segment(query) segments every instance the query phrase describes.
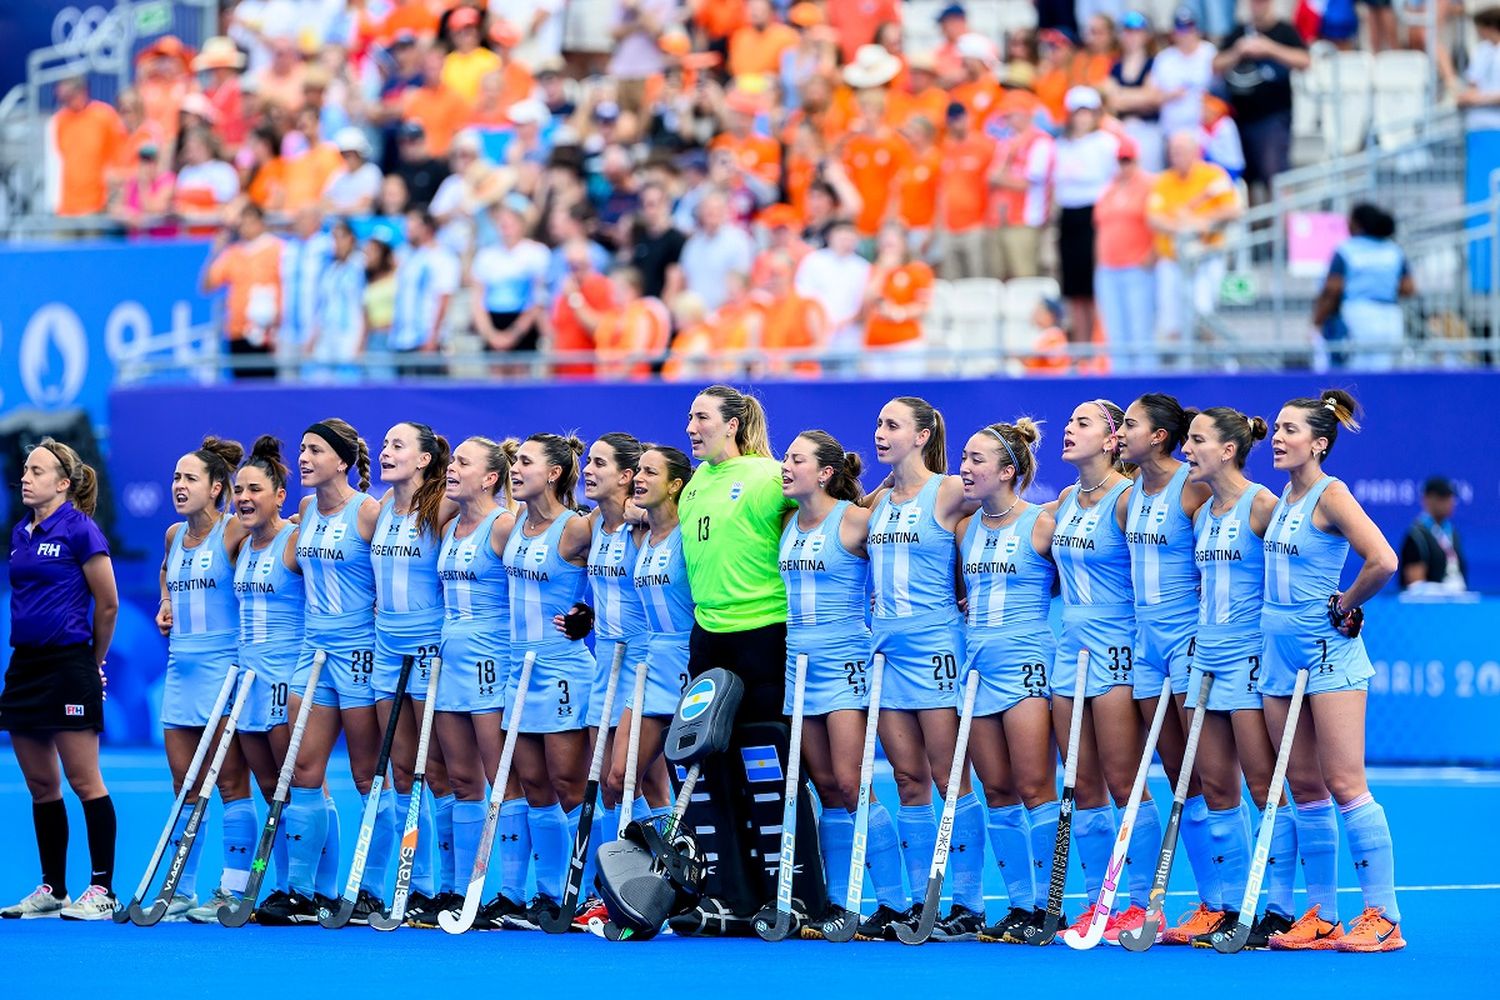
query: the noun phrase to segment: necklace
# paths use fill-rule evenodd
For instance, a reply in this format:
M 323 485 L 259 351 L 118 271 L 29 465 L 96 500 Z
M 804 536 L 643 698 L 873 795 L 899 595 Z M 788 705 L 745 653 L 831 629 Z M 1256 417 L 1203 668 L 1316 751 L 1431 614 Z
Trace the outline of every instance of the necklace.
M 999 520 L 1003 519 L 1013 511 L 1020 502 L 1019 496 L 1010 506 L 1003 511 L 998 513 L 993 513 L 987 510 L 981 505 L 981 513 L 983 517 L 987 517 Z
M 1109 480 L 1111 473 L 1107 473 L 1105 477 L 1097 484 L 1093 487 L 1085 488 L 1082 485 L 1081 476 L 1078 482 L 1078 493 L 1081 495 L 1087 495 L 1097 491 L 1105 485 Z

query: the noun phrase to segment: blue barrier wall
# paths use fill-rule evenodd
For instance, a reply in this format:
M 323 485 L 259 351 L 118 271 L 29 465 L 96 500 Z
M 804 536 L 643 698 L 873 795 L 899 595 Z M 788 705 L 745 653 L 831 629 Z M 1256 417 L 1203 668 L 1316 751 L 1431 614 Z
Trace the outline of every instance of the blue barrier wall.
M 199 290 L 199 278 L 209 244 L 203 240 L 127 243 L 21 244 L 0 248 L 0 413 L 27 405 L 49 410 L 79 406 L 99 425 L 107 418 L 107 395 L 120 365 L 136 358 L 183 356 L 197 349 L 190 328 L 210 321 L 213 301 Z
M 389 424 L 404 418 L 425 420 L 455 442 L 472 433 L 500 436 L 576 428 L 585 439 L 616 428 L 681 446 L 692 386 L 543 384 L 516 387 L 435 383 L 397 387 L 320 389 L 262 385 L 208 388 L 146 387 L 114 391 L 110 397 L 111 467 L 120 503 L 120 533 L 133 553 L 121 553 L 120 577 L 130 608 L 113 661 L 110 720 L 120 741 L 150 738 L 166 644 L 149 625 L 163 532 L 172 518 L 167 486 L 174 461 L 209 432 L 250 441 L 258 433 L 275 433 L 294 451 L 304 426 L 327 415 L 344 416 L 363 432 L 375 453 Z M 1463 497 L 1458 517 L 1466 535 L 1474 588 L 1500 592 L 1500 526 L 1492 513 L 1500 488 L 1500 457 L 1461 431 L 1468 415 L 1486 413 L 1500 386 L 1500 376 L 1485 374 L 1368 375 L 1342 380 L 1369 408 L 1362 434 L 1341 436 L 1329 470 L 1350 482 L 1388 538 L 1397 541 L 1416 511 L 1421 481 L 1433 472 L 1453 476 Z M 943 409 L 951 423 L 949 453 L 956 455 L 966 435 L 981 423 L 1026 413 L 1046 420 L 1037 495 L 1053 495 L 1073 477 L 1057 457 L 1061 428 L 1077 401 L 1105 395 L 1123 404 L 1147 390 L 1168 391 L 1194 406 L 1228 403 L 1272 419 L 1283 400 L 1317 391 L 1325 381 L 1309 374 L 1232 377 L 900 383 L 767 384 L 759 388 L 770 415 L 773 444 L 782 448 L 799 429 L 821 425 L 867 456 L 876 413 L 889 397 L 915 390 Z M 1371 686 L 1369 756 L 1375 761 L 1462 761 L 1500 763 L 1500 731 L 1488 724 L 1500 705 L 1500 665 L 1486 636 L 1492 605 L 1436 606 L 1398 604 L 1393 597 L 1372 603 L 1367 638 L 1378 672 Z M 1250 458 L 1251 477 L 1280 489 L 1264 445 Z M 872 465 L 865 482 L 872 486 L 884 473 Z

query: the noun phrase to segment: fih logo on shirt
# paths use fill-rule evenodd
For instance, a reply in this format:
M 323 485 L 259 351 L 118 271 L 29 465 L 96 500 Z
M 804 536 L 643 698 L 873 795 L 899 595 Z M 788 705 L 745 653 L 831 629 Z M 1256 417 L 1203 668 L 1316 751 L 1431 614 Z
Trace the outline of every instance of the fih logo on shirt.
M 53 543 L 44 542 L 37 545 L 37 556 L 59 558 L 62 556 L 62 547 L 60 543 L 52 542 Z

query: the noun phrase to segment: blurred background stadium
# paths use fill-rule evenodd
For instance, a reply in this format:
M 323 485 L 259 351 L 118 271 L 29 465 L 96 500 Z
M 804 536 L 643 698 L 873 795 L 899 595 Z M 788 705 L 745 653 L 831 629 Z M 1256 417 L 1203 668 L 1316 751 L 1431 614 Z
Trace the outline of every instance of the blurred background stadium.
M 1475 2 L 1310 0 L 967 0 L 240 0 L 131 0 L 110 5 L 31 0 L 0 13 L 0 440 L 6 526 L 20 517 L 14 488 L 21 449 L 47 432 L 77 445 L 107 476 L 103 511 L 125 603 L 111 663 L 108 741 L 151 743 L 167 644 L 151 624 L 172 463 L 209 431 L 247 441 L 267 430 L 293 442 L 305 423 L 336 412 L 376 443 L 394 419 L 423 419 L 451 438 L 576 428 L 678 442 L 694 386 L 721 379 L 759 387 L 779 446 L 798 428 L 821 425 L 860 448 L 883 400 L 913 390 L 945 410 L 957 431 L 1026 411 L 1061 426 L 1076 400 L 1164 389 L 1197 406 L 1227 403 L 1270 418 L 1283 400 L 1335 384 L 1351 387 L 1370 410 L 1364 435 L 1342 441 L 1333 463 L 1399 550 L 1416 519 L 1453 499 L 1463 572 L 1387 593 L 1371 604 L 1370 759 L 1384 763 L 1500 763 L 1500 659 L 1485 627 L 1500 583 L 1500 458 L 1490 446 L 1500 258 L 1490 251 L 1500 225 L 1500 11 Z M 1046 441 L 1038 497 L 1067 485 Z M 1251 459 L 1254 477 L 1278 486 L 1264 454 Z

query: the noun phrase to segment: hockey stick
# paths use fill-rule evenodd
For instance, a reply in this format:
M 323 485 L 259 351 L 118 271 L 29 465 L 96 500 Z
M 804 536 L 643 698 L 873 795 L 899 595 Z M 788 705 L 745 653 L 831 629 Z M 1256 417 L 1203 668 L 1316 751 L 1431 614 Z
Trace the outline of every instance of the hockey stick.
M 255 678 L 255 670 L 246 669 L 240 676 L 241 685 L 235 699 L 200 789 L 198 799 L 181 836 L 163 884 L 149 910 L 143 912 L 139 903 L 133 904 L 128 910 L 130 921 L 138 926 L 147 927 L 157 924 L 167 912 L 185 868 L 224 760 L 233 742 L 239 716 L 247 700 Z
M 774 920 L 768 923 L 763 912 L 754 919 L 755 932 L 763 940 L 773 942 L 784 940 L 792 930 L 792 901 L 798 800 L 800 789 L 800 762 L 808 654 L 797 653 L 793 695 L 793 708 L 784 796 L 784 806 L 778 862 L 778 884 Z
M 603 764 L 605 750 L 609 734 L 615 695 L 626 649 L 625 643 L 621 641 L 615 644 L 603 702 L 601 721 L 585 788 L 562 898 L 556 919 L 544 915 L 539 921 L 540 928 L 551 934 L 565 933 L 571 928 L 582 889 L 583 875 L 587 860 L 591 836 L 591 827 Z
M 631 707 L 631 723 L 629 731 L 622 797 L 618 807 L 619 817 L 617 836 L 622 839 L 632 819 L 635 794 L 645 690 L 648 666 L 644 661 L 637 664 L 634 677 L 634 686 Z
M 414 656 L 404 655 L 398 678 L 392 707 L 369 791 L 366 795 L 350 870 L 338 909 L 319 908 L 318 923 L 327 930 L 343 928 L 350 920 L 358 898 L 378 815 L 380 797 L 386 783 L 386 773 L 406 691 L 415 660 Z
M 1163 922 L 1163 911 L 1169 879 L 1174 864 L 1180 825 L 1203 724 L 1207 711 L 1207 702 L 1214 676 L 1205 673 L 1200 684 L 1199 696 L 1190 725 L 1170 814 L 1164 833 L 1145 917 L 1140 927 L 1121 931 L 1118 943 L 1131 952 L 1144 952 L 1155 944 Z
M 445 910 L 439 914 L 438 923 L 449 934 L 462 934 L 472 927 L 480 907 L 500 812 L 520 731 L 526 695 L 536 655 L 535 651 L 526 651 L 518 679 L 516 699 L 510 711 L 510 723 L 507 729 L 501 757 L 488 802 L 488 808 L 471 875 L 465 892 L 463 904 L 459 911 Z
M 315 653 L 287 750 L 253 861 L 249 878 L 240 899 L 234 904 L 221 907 L 218 912 L 219 923 L 225 927 L 238 928 L 247 923 L 253 913 L 279 831 L 279 821 L 289 796 L 301 743 L 312 712 L 315 692 L 326 657 L 325 651 L 319 650 Z
M 1305 668 L 1298 671 L 1272 779 L 1267 794 L 1267 805 L 1263 814 L 1237 923 L 1229 932 L 1215 932 L 1212 937 L 1213 946 L 1219 953 L 1232 954 L 1241 950 L 1247 941 L 1254 919 L 1262 882 L 1266 871 L 1279 801 L 1282 795 L 1286 772 L 1309 676 L 1309 671 Z
M 885 659 L 884 654 L 876 652 L 873 657 L 872 670 L 861 768 L 860 785 L 850 866 L 847 898 L 843 909 L 824 924 L 823 933 L 827 940 L 839 943 L 847 942 L 853 938 L 861 918 L 873 769 L 877 734 L 877 725 Z
M 130 909 L 138 906 L 145 899 L 186 802 L 187 797 L 193 787 L 212 741 L 214 726 L 206 725 L 190 763 L 184 774 L 179 791 L 171 809 L 168 820 L 157 843 L 140 882 L 132 897 L 118 906 L 113 915 L 114 923 L 123 924 L 130 920 Z M 239 670 L 238 665 L 230 665 L 207 719 L 215 722 L 222 717 Z
M 1103 936 L 1108 919 L 1112 913 L 1120 876 L 1127 857 L 1129 842 L 1144 793 L 1147 777 L 1167 711 L 1175 708 L 1169 677 L 1163 682 L 1141 759 L 1090 923 L 1083 935 L 1070 927 L 1063 934 L 1064 943 L 1074 950 L 1088 950 L 1097 945 Z
M 951 767 L 944 796 L 944 806 L 939 825 L 936 843 L 920 920 L 915 927 L 905 923 L 896 924 L 896 936 L 903 944 L 920 945 L 929 939 L 938 917 L 942 887 L 951 846 L 959 788 L 968 765 L 967 746 L 980 676 L 977 670 L 971 669 L 966 677 L 964 697 Z
M 434 656 L 431 663 L 424 704 L 424 709 L 416 752 L 410 802 L 405 819 L 399 855 L 397 875 L 391 908 L 388 914 L 374 913 L 368 917 L 369 926 L 381 931 L 390 931 L 399 927 L 404 921 L 418 843 L 420 814 L 425 787 L 425 775 L 430 737 L 435 711 L 435 696 L 442 657 Z
M 1025 943 L 1039 946 L 1051 944 L 1063 927 L 1063 901 L 1068 866 L 1072 816 L 1074 811 L 1075 789 L 1081 740 L 1082 718 L 1085 709 L 1089 653 L 1087 649 L 1080 649 L 1077 660 L 1064 779 L 1046 909 L 1041 925 L 1029 924 L 1022 930 L 1021 935 Z

